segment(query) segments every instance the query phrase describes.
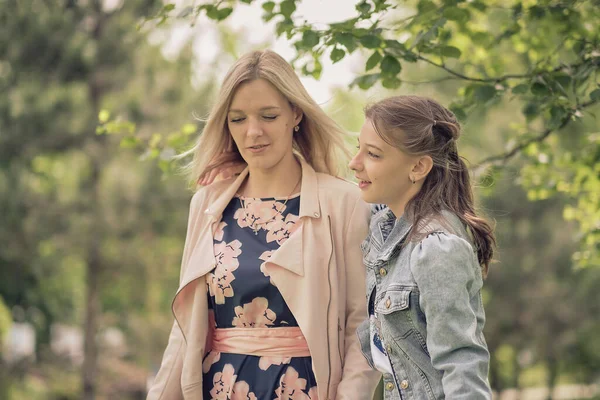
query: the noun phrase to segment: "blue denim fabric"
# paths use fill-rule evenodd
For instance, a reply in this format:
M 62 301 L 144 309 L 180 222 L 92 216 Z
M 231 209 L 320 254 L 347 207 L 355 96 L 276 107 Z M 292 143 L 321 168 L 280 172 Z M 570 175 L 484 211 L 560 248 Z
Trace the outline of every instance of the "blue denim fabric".
M 406 240 L 412 225 L 403 217 L 397 220 L 390 209 L 374 210 L 369 235 L 362 244 L 364 262 L 367 269 L 367 301 L 381 320 L 381 332 L 394 372 L 394 376 L 384 376 L 384 399 L 421 400 L 435 400 L 439 399 L 464 400 L 492 399 L 488 380 L 489 352 L 482 332 L 485 320 L 481 291 L 483 283 L 481 269 L 469 236 L 458 217 L 446 211 L 419 230 L 424 233 L 419 240 Z M 357 330 L 363 353 L 372 366 L 369 338 L 369 324 L 366 320 Z

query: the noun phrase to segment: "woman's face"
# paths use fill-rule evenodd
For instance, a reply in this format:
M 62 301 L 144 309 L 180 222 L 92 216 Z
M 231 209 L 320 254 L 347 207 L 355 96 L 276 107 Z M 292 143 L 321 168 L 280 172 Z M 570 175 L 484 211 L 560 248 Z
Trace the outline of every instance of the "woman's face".
M 385 142 L 376 131 L 371 121 L 367 119 L 360 131 L 358 151 L 349 164 L 349 168 L 355 171 L 355 176 L 359 183 L 363 200 L 369 203 L 388 205 L 398 217 L 403 213 L 405 204 L 418 190 L 411 181 L 413 170 L 419 157 L 410 156 L 399 149 Z
M 300 121 L 303 115 L 300 111 L 292 107 L 287 99 L 271 84 L 267 80 L 257 79 L 240 85 L 235 92 L 227 116 L 227 126 L 241 155 L 251 169 L 257 169 L 269 171 L 280 166 L 287 166 L 293 158 L 292 148 L 294 128 Z

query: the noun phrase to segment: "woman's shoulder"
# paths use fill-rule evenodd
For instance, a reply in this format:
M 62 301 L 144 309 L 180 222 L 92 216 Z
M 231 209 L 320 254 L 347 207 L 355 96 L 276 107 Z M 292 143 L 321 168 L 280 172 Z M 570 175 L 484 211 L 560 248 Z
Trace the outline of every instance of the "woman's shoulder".
M 214 182 L 209 185 L 199 187 L 192 196 L 191 203 L 192 208 L 200 209 L 206 205 L 213 202 L 234 182 L 237 177 L 234 177 Z
M 332 194 L 340 196 L 341 195 L 348 196 L 354 199 L 360 198 L 360 190 L 357 184 L 353 182 L 343 178 L 323 173 L 317 173 L 318 185 L 319 190 L 325 194 Z

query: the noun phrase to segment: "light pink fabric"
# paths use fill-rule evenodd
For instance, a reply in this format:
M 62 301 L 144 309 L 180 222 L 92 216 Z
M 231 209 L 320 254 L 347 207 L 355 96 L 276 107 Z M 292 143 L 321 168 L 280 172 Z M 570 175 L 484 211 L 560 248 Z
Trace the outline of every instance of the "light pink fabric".
M 219 328 L 212 330 L 212 350 L 219 352 L 271 357 L 275 356 L 284 357 L 306 357 L 311 355 L 306 340 L 299 327 L 278 327 L 276 328 L 227 328 L 223 329 Z

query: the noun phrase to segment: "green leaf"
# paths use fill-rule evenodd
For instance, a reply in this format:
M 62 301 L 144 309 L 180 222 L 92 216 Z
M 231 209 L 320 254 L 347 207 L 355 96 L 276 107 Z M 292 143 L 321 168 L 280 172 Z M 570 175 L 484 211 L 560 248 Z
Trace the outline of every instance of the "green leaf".
M 296 5 L 294 0 L 285 0 L 280 3 L 280 10 L 282 15 L 287 18 L 290 18 L 296 9 Z
M 292 20 L 288 19 L 284 19 L 284 20 L 277 23 L 276 26 L 276 32 L 277 36 L 281 36 L 284 33 L 289 33 L 294 27 Z
M 442 46 L 441 49 L 441 54 L 446 57 L 453 58 L 459 58 L 461 55 L 461 51 L 457 48 L 453 46 Z
M 368 71 L 372 69 L 377 66 L 382 59 L 383 58 L 379 51 L 375 51 L 369 58 L 366 63 L 366 69 L 364 70 Z
M 544 84 L 540 82 L 535 82 L 531 87 L 531 91 L 533 95 L 540 96 L 545 96 L 550 94 L 550 91 L 548 87 Z
M 477 0 L 470 3 L 470 6 L 482 12 L 486 11 L 488 7 L 483 1 L 477 1 Z
M 394 57 L 388 54 L 386 54 L 382 60 L 380 67 L 383 75 L 394 76 L 401 72 L 401 65 L 398 60 Z
M 590 93 L 590 96 L 591 100 L 596 101 L 600 101 L 600 89 L 596 89 Z
M 381 44 L 381 40 L 378 36 L 372 35 L 367 35 L 360 38 L 360 43 L 366 48 L 371 49 L 378 48 Z
M 107 110 L 101 110 L 99 113 L 98 118 L 99 122 L 104 124 L 105 123 L 110 119 L 110 112 Z
M 529 89 L 529 85 L 527 84 L 520 84 L 518 85 L 513 87 L 512 89 L 512 93 L 515 94 L 522 94 L 527 93 L 527 92 Z
M 217 18 L 215 18 L 219 21 L 225 20 L 233 11 L 233 9 L 231 8 L 222 8 L 224 9 L 219 9 L 217 12 Z
M 367 35 L 368 34 L 372 33 L 372 31 L 364 28 L 356 28 L 352 29 L 352 34 L 357 37 L 360 38 Z
M 359 3 L 355 6 L 356 10 L 362 14 L 366 14 L 370 11 L 371 7 L 372 6 L 365 1 L 361 1 L 363 2 Z
M 348 51 L 348 53 L 352 53 L 357 47 L 357 45 L 356 40 L 352 34 L 344 32 L 345 33 L 338 33 L 334 35 L 334 40 L 338 43 L 344 46 Z
M 494 86 L 490 85 L 477 85 L 479 86 L 475 87 L 474 92 L 475 99 L 481 102 L 485 102 L 493 98 L 496 94 L 496 90 Z
M 395 89 L 399 88 L 401 84 L 401 80 L 394 76 L 387 76 L 382 79 L 382 86 L 388 89 Z
M 302 40 L 302 44 L 303 44 L 305 48 L 309 48 L 310 49 L 318 45 L 320 39 L 318 33 L 314 31 L 310 30 L 308 30 L 303 33 Z
M 331 53 L 330 56 L 331 61 L 334 63 L 338 62 L 339 61 L 344 58 L 346 53 L 345 52 L 344 50 L 336 48 L 334 48 Z
M 262 7 L 266 12 L 271 13 L 273 12 L 275 5 L 276 4 L 272 1 L 268 1 L 263 4 L 262 3 Z
M 120 147 L 125 148 L 134 148 L 141 144 L 140 140 L 137 138 L 133 136 L 127 136 L 122 139 L 120 143 Z
M 380 74 L 368 74 L 356 78 L 351 84 L 351 86 L 358 85 L 360 89 L 366 90 L 373 86 L 379 79 L 380 78 Z
M 449 107 L 459 121 L 462 121 L 466 120 L 467 116 L 465 111 L 463 107 L 457 104 L 451 104 Z
M 443 16 L 449 20 L 459 22 L 466 22 L 468 21 L 470 17 L 470 13 L 466 10 L 461 8 L 455 7 L 448 7 L 450 8 L 446 8 L 443 12 Z
M 438 7 L 437 5 L 430 0 L 420 0 L 417 6 L 417 10 L 419 14 L 423 14 L 437 9 Z
M 539 115 L 539 108 L 537 104 L 535 103 L 529 103 L 523 108 L 522 112 L 526 117 L 528 121 L 530 121 Z
M 162 13 L 167 13 L 175 9 L 175 4 L 168 4 L 164 5 L 163 10 L 162 8 Z

